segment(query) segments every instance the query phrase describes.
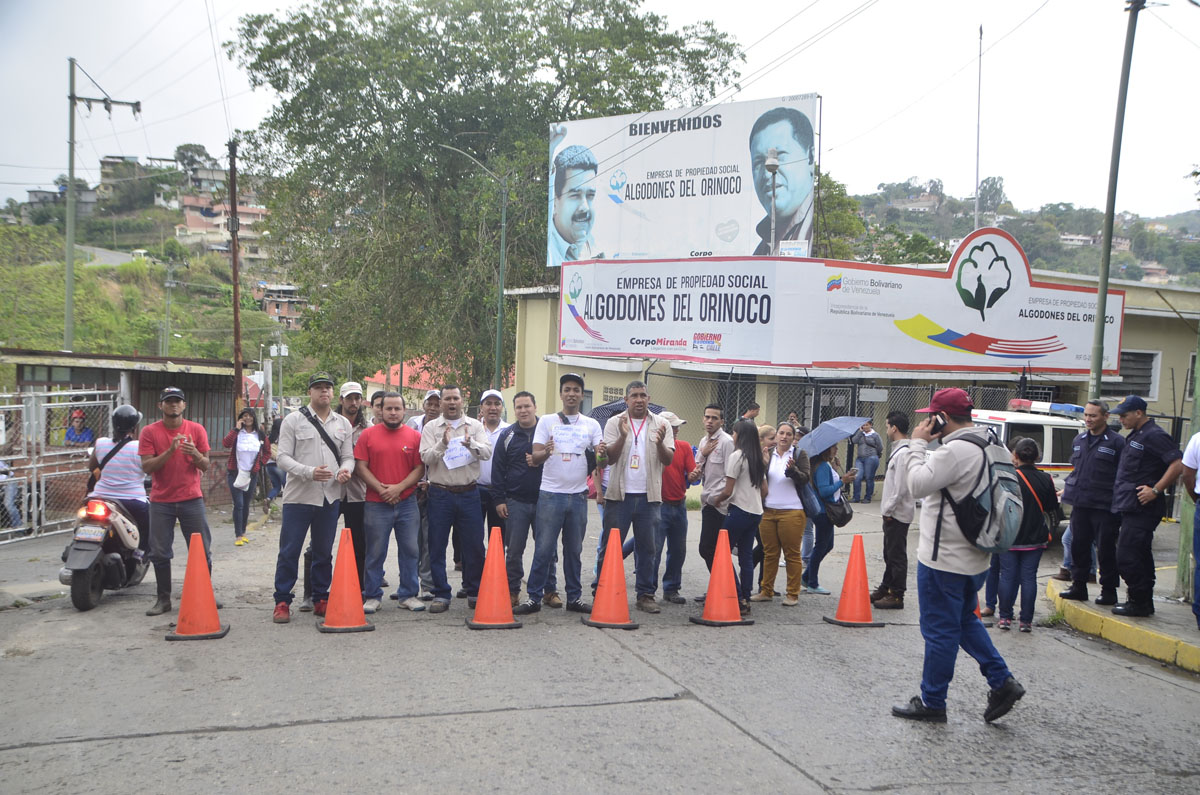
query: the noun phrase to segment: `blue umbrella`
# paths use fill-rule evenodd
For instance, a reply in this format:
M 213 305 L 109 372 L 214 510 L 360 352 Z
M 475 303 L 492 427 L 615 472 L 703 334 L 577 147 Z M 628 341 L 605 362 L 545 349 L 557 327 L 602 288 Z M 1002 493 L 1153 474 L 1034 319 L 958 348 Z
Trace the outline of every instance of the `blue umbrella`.
M 796 444 L 797 448 L 806 452 L 811 456 L 815 456 L 854 434 L 865 423 L 873 418 L 867 417 L 844 416 L 828 420 L 822 423 L 810 433 L 801 438 Z

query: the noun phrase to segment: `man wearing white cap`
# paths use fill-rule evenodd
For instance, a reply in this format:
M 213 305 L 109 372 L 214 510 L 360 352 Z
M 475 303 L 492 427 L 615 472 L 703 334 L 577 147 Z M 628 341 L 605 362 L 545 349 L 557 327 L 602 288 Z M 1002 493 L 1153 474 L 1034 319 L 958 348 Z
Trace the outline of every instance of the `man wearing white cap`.
M 479 481 L 482 513 L 485 522 L 484 531 L 485 544 L 490 542 L 492 527 L 501 527 L 502 536 L 505 532 L 504 519 L 496 512 L 491 493 L 493 460 L 489 459 L 480 461 L 480 472 Z M 482 394 L 479 417 L 483 423 L 493 450 L 500 433 L 509 425 L 501 420 L 504 406 L 502 394 L 497 390 L 489 389 Z

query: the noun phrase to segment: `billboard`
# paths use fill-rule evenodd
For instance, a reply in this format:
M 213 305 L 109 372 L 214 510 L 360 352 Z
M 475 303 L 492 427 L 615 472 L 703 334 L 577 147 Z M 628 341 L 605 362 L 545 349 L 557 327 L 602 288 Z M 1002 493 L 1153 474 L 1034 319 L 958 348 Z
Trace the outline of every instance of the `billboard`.
M 547 266 L 588 259 L 642 259 L 764 255 L 809 256 L 812 236 L 813 182 L 819 124 L 816 93 L 768 99 L 551 124 L 549 150 Z M 768 159 L 772 148 L 778 162 L 773 184 Z M 774 239 L 772 235 L 772 189 L 774 197 Z
M 924 371 L 1017 371 L 1027 364 L 1034 372 L 1089 373 L 1097 290 L 1079 286 L 1034 282 L 1023 250 L 1007 232 L 983 228 L 964 239 L 945 270 L 828 260 L 739 257 L 716 258 L 698 270 L 695 260 L 615 261 L 595 260 L 565 264 L 561 269 L 559 354 L 656 358 L 717 363 L 824 368 L 864 368 Z M 1123 321 L 1124 291 L 1111 290 L 1107 301 L 1104 373 L 1117 374 Z

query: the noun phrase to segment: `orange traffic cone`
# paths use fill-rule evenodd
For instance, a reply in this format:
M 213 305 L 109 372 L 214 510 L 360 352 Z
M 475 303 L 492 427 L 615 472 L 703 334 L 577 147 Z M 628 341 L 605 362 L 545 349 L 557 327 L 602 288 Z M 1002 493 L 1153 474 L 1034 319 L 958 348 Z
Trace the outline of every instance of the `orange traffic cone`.
M 501 529 L 493 526 L 487 549 L 474 616 L 466 620 L 467 626 L 472 629 L 500 629 L 519 628 L 523 625 L 514 618 L 510 596 L 505 562 L 504 547 Z
M 743 619 L 740 614 L 739 599 L 733 567 L 727 530 L 722 528 L 719 535 L 702 617 L 688 616 L 691 622 L 708 626 L 750 625 L 755 622 L 751 619 Z
M 823 615 L 823 620 L 829 623 L 851 627 L 882 627 L 885 623 L 873 621 L 863 542 L 861 534 L 856 534 L 853 538 L 852 548 L 837 611 L 833 619 Z
M 581 622 L 589 626 L 604 628 L 618 628 L 630 630 L 638 628 L 639 624 L 631 621 L 629 608 L 621 543 L 620 530 L 611 527 L 603 566 L 599 578 L 591 616 L 581 616 Z
M 363 604 L 352 540 L 352 530 L 344 527 L 339 544 L 325 618 L 316 624 L 318 631 L 325 633 L 339 633 L 365 631 L 373 631 L 376 627 L 365 619 Z
M 994 625 L 994 622 L 987 620 L 982 616 L 977 594 L 976 604 L 974 612 L 976 616 L 987 629 Z
M 165 637 L 167 641 L 222 638 L 228 633 L 231 626 L 220 624 L 217 608 L 201 534 L 196 532 L 191 535 L 181 601 L 175 631 Z

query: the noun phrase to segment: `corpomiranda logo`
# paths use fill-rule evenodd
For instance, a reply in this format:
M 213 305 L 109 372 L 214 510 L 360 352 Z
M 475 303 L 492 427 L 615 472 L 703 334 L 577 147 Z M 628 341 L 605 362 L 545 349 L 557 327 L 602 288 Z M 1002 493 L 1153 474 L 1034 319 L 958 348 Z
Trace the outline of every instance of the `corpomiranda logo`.
M 688 343 L 685 339 L 674 339 L 660 338 L 654 339 L 630 338 L 629 344 L 637 346 L 654 347 L 652 346 L 667 347 L 686 347 Z

